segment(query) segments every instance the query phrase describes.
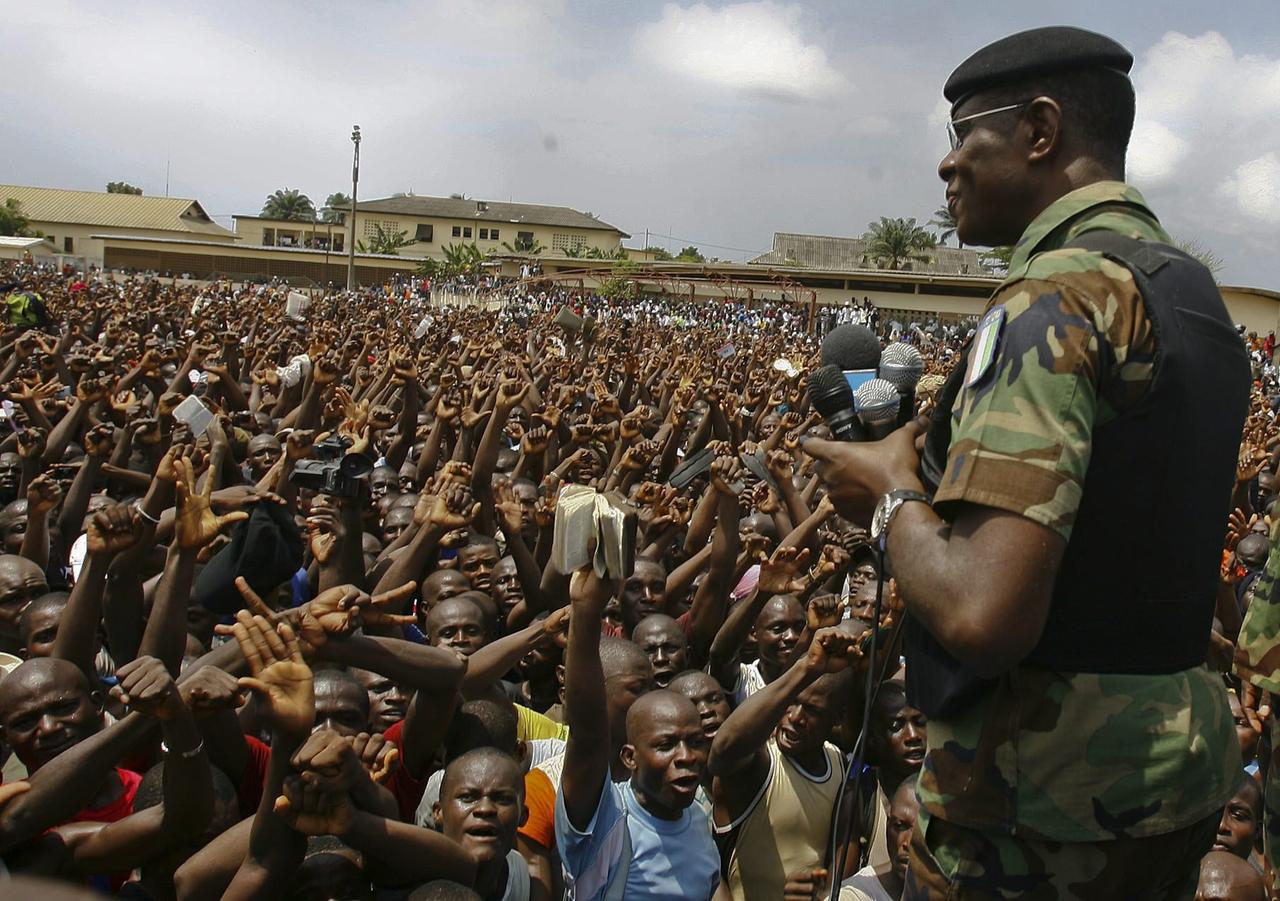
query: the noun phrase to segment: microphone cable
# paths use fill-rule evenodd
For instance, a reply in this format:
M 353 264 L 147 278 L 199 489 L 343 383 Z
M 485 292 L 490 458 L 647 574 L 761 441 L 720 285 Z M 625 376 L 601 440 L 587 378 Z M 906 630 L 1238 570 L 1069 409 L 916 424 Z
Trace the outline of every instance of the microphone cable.
M 837 796 L 833 814 L 833 830 L 832 867 L 829 871 L 830 887 L 827 901 L 837 901 L 856 814 L 859 808 L 859 794 L 872 706 L 886 675 L 892 657 L 887 657 L 876 679 L 868 678 L 864 693 L 864 704 L 861 728 Z M 873 545 L 872 550 L 878 565 L 880 578 L 877 585 L 874 608 L 874 625 L 870 636 L 867 676 L 874 675 L 886 574 L 884 553 Z M 847 833 L 841 842 L 841 810 L 850 778 L 856 779 L 849 808 Z M 906 613 L 904 609 L 902 619 L 895 625 L 889 641 L 890 652 L 895 647 Z

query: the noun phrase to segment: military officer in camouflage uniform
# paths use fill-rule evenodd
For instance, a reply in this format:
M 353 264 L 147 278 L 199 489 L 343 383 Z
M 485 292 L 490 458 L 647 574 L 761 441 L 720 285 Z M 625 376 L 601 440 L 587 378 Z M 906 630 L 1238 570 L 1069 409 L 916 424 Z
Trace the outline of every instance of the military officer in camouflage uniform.
M 872 519 L 906 604 L 908 691 L 931 721 L 905 898 L 1192 898 L 1198 867 L 1240 775 L 1239 753 L 1223 683 L 1203 665 L 1211 625 L 1222 533 L 1248 399 L 1248 363 L 1207 271 L 1166 245 L 1171 240 L 1140 194 L 1122 181 L 1134 110 L 1130 54 L 1109 38 L 1075 28 L 1046 28 L 1007 37 L 973 54 L 948 80 L 951 149 L 938 168 L 961 240 L 970 245 L 1015 245 L 1007 277 L 994 293 L 962 363 L 949 379 L 926 436 L 921 422 L 872 444 L 806 442 L 841 514 Z M 1099 241 L 1124 242 L 1119 250 L 1096 250 Z

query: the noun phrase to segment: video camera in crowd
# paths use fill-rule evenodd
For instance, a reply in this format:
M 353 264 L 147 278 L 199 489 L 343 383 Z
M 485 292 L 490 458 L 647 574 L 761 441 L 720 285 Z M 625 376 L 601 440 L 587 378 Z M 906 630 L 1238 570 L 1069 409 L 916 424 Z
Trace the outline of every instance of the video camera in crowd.
M 351 439 L 340 436 L 333 436 L 315 443 L 314 448 L 317 458 L 298 461 L 289 479 L 296 485 L 335 497 L 352 498 L 357 496 L 358 480 L 368 475 L 375 466 L 368 456 L 360 452 L 347 452 L 352 445 Z

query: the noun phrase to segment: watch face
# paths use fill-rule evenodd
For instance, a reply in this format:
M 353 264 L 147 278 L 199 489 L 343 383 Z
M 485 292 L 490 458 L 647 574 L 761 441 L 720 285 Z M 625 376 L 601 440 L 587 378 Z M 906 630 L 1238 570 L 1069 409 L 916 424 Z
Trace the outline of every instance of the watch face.
M 884 496 L 878 504 L 873 514 L 871 525 L 870 534 L 873 539 L 878 539 L 884 530 L 885 520 L 889 505 L 889 498 Z

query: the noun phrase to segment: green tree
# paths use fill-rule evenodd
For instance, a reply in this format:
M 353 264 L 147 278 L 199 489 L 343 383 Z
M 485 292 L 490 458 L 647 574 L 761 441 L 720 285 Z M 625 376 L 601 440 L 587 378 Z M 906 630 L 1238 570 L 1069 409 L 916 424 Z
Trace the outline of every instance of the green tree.
M 123 181 L 113 181 L 107 183 L 106 190 L 107 193 L 121 194 L 127 194 L 141 196 L 143 193 L 142 189 Z
M 7 198 L 0 207 L 0 235 L 21 237 L 26 236 L 31 236 L 30 221 L 22 211 L 20 201 L 14 198 Z
M 957 222 L 954 215 L 949 206 L 945 205 L 936 209 L 929 224 L 935 226 L 938 230 L 937 240 L 939 244 L 945 245 L 948 239 L 957 233 Z M 959 240 L 957 234 L 957 246 L 962 248 L 964 243 Z
M 380 224 L 375 224 L 375 233 L 367 243 L 362 240 L 357 240 L 356 247 L 357 252 L 389 255 L 398 255 L 400 249 L 415 242 L 409 236 L 407 231 L 394 231 Z
M 929 251 L 936 246 L 936 238 L 929 232 L 917 224 L 915 218 L 896 218 L 882 217 L 876 222 L 870 223 L 866 237 L 868 241 L 868 251 L 880 269 L 900 270 L 904 263 L 915 261 L 927 261 L 930 257 Z
M 321 211 L 321 221 L 326 223 L 341 224 L 345 222 L 345 217 L 350 210 L 351 198 L 343 192 L 335 192 L 328 196 Z
M 981 254 L 982 262 L 998 274 L 1003 275 L 1007 273 L 1014 249 L 1012 245 L 995 247 Z
M 674 259 L 681 262 L 695 262 L 697 263 L 706 262 L 706 258 L 701 253 L 697 247 L 690 245 L 681 249 Z
M 629 260 L 630 258 L 625 248 L 619 245 L 611 250 L 606 251 L 594 246 L 588 249 L 585 254 L 586 257 L 591 259 L 614 260 Z
M 535 238 L 528 242 L 524 242 L 518 238 L 514 243 L 503 241 L 501 247 L 511 254 L 539 255 L 547 249 Z
M 654 246 L 645 246 L 644 251 L 651 254 L 654 261 L 669 261 L 673 259 L 673 255 L 668 251 L 663 248 Z
M 444 278 L 476 275 L 480 273 L 488 260 L 488 257 L 475 242 L 444 245 L 442 249 L 443 258 L 435 263 L 434 267 L 424 267 L 432 271 L 424 271 L 422 266 L 418 270 L 429 277 L 439 276 Z
M 314 222 L 316 217 L 314 205 L 308 196 L 295 189 L 286 188 L 276 191 L 267 197 L 261 212 L 262 217 L 271 219 Z

